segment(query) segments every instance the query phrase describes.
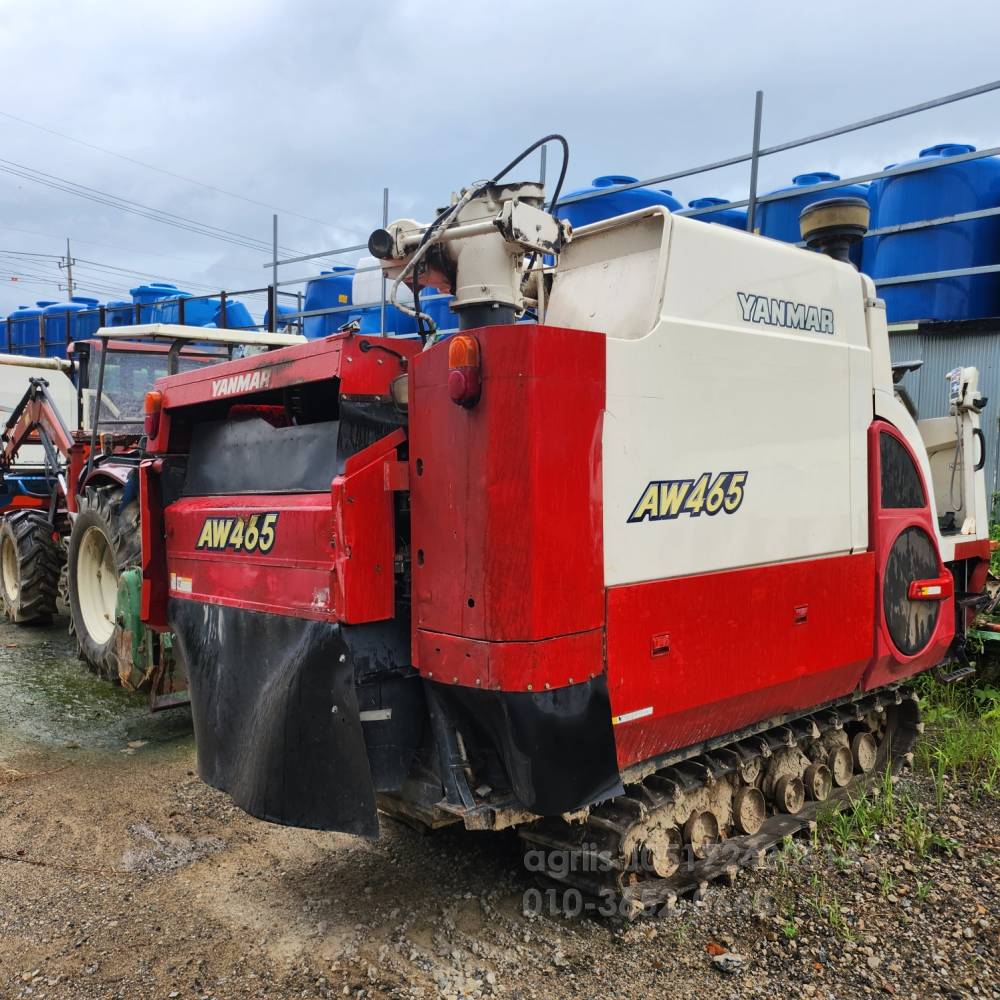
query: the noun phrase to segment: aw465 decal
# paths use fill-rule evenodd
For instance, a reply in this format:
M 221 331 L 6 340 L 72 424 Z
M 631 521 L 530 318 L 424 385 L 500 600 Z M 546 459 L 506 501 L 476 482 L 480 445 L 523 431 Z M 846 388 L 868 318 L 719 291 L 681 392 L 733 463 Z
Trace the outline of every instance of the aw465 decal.
M 248 518 L 232 517 L 207 517 L 204 522 L 195 548 L 216 551 L 268 552 L 274 545 L 279 514 L 274 512 L 253 515 Z
M 704 513 L 712 517 L 719 513 L 734 514 L 743 502 L 748 475 L 747 471 L 731 471 L 714 474 L 705 472 L 696 479 L 683 479 L 652 481 L 648 484 L 628 519 L 628 523 L 676 519 L 682 515 L 697 517 Z

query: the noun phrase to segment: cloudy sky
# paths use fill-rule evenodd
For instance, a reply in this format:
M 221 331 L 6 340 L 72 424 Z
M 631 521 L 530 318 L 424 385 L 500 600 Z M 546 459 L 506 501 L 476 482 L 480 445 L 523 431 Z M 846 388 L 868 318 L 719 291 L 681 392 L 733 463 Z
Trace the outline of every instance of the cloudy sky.
M 57 260 L 71 237 L 79 293 L 115 299 L 143 280 L 171 280 L 193 292 L 264 285 L 273 211 L 280 215 L 280 242 L 287 252 L 309 253 L 363 241 L 380 220 L 382 187 L 390 188 L 390 215 L 425 217 L 457 186 L 490 174 L 542 133 L 562 131 L 572 146 L 568 187 L 582 186 L 602 172 L 648 177 L 743 152 L 749 147 L 755 89 L 765 91 L 763 142 L 768 145 L 977 85 L 999 75 L 1000 4 L 883 0 L 804 5 L 790 2 L 522 2 L 497 4 L 404 0 L 345 3 L 328 0 L 129 0 L 0 0 L 0 315 L 37 298 L 60 298 Z M 761 190 L 779 186 L 799 172 L 825 168 L 846 176 L 908 158 L 923 146 L 945 140 L 1000 145 L 1000 92 L 768 159 L 762 167 Z M 744 166 L 674 183 L 683 201 L 709 194 L 745 198 L 748 171 Z M 316 272 L 321 264 L 284 267 L 287 279 Z

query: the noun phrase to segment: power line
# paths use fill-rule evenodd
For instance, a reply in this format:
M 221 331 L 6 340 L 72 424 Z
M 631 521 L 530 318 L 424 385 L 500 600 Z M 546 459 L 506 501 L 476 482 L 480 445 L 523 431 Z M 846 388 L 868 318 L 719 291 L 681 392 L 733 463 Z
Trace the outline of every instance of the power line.
M 160 280 L 191 287 L 214 291 L 219 291 L 217 286 L 203 282 L 184 279 L 110 265 L 77 257 L 74 257 L 75 265 L 119 273 L 139 278 Z
M 71 236 L 73 242 L 110 249 L 122 251 L 126 253 L 157 257 L 163 259 L 179 261 L 199 267 L 206 267 L 205 262 L 192 260 L 174 255 L 97 241 L 89 240 Z M 0 231 L 14 232 L 62 241 L 65 236 L 40 231 L 6 226 L 0 226 Z M 212 267 L 245 273 L 247 268 L 213 262 Z M 58 257 L 62 255 L 50 255 Z
M 7 250 L 0 250 L 0 254 L 7 256 L 40 257 L 58 260 L 65 259 L 60 255 L 23 251 Z
M 11 161 L 0 158 L 0 171 L 113 208 L 121 211 L 184 230 L 263 253 L 272 249 L 271 244 L 251 236 L 193 220 L 137 202 Z M 288 248 L 280 248 L 292 253 L 299 252 Z
M 118 152 L 80 139 L 6 112 L 0 111 L 1 116 L 77 144 L 123 160 L 170 177 L 252 204 L 279 212 L 281 214 L 291 216 L 326 226 L 333 224 L 306 215 L 288 210 L 203 182 L 142 161 Z

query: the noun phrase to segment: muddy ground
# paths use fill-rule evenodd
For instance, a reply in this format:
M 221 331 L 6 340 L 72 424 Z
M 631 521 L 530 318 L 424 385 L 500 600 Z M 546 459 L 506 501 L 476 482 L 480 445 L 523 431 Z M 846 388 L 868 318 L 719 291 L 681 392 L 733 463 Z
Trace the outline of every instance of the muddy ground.
M 905 776 L 899 786 L 922 801 L 941 840 L 958 844 L 957 852 L 914 853 L 892 827 L 860 851 L 835 856 L 809 838 L 775 855 L 767 869 L 743 874 L 734 888 L 713 888 L 705 899 L 632 924 L 610 919 L 524 914 L 525 893 L 534 887 L 513 837 L 448 830 L 427 836 L 387 819 L 377 845 L 346 836 L 279 828 L 250 819 L 197 779 L 189 716 L 185 709 L 150 717 L 142 701 L 103 686 L 80 668 L 62 623 L 44 630 L 0 626 L 0 998 L 81 998 L 417 997 L 706 998 L 1000 997 L 998 803 L 957 788 L 938 808 L 928 782 Z

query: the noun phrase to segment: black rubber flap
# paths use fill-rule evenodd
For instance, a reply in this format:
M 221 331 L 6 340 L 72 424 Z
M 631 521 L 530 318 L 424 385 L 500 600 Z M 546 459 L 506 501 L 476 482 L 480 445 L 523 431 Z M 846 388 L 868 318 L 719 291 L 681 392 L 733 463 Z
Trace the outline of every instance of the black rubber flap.
M 188 470 L 183 492 L 185 496 L 206 496 L 263 493 L 320 492 L 328 491 L 332 480 L 341 470 L 337 445 L 339 423 L 332 421 L 297 426 L 275 427 L 257 416 L 242 419 L 211 422 L 197 425 L 193 433 Z
M 239 807 L 254 816 L 279 824 L 350 833 L 376 839 L 379 833 L 373 784 L 354 685 L 353 671 L 338 625 L 174 599 L 169 602 L 168 617 L 188 670 L 200 777 L 207 783 L 228 793 Z
M 558 815 L 623 793 L 617 761 L 609 697 L 605 677 L 600 675 L 588 681 L 545 692 L 504 692 L 433 683 L 434 688 L 462 730 L 486 739 L 498 751 L 515 795 L 524 808 L 542 815 Z

